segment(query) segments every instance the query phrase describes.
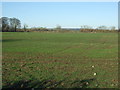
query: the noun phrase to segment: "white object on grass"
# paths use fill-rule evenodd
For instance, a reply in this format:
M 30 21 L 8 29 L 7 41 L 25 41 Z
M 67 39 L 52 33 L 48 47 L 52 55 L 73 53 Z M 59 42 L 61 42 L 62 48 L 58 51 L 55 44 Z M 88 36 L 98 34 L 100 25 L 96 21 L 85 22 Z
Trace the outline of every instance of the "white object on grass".
M 94 73 L 94 76 L 98 75 L 96 74 L 98 73 Z

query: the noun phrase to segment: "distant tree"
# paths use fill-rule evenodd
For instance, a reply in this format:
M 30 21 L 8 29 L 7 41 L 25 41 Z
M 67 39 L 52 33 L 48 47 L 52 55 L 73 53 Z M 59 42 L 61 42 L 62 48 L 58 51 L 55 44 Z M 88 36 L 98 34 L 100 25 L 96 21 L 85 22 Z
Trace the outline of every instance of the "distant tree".
M 0 18 L 0 33 L 2 30 L 2 18 Z
M 19 19 L 15 18 L 10 18 L 10 28 L 14 30 L 16 33 L 17 28 L 20 28 L 21 27 L 21 23 Z
M 47 31 L 49 30 L 45 27 L 40 27 L 39 30 L 42 31 Z
M 24 24 L 24 30 L 25 32 L 28 26 L 27 24 Z
M 103 26 L 100 26 L 96 29 L 106 30 L 108 28 L 106 26 L 102 25 Z
M 57 30 L 61 30 L 61 26 L 59 25 L 57 25 L 55 29 Z
M 111 26 L 110 29 L 111 30 L 115 30 L 116 29 L 115 26 Z
M 15 18 L 2 17 L 1 19 L 0 17 L 0 30 L 1 28 L 3 32 L 7 31 L 5 32 L 10 31 L 15 31 L 16 33 L 16 29 L 21 27 L 21 23 L 19 19 Z
M 92 27 L 87 25 L 83 25 L 82 27 L 81 25 L 81 29 L 92 29 Z
M 2 31 L 8 31 L 9 27 L 9 18 L 7 17 L 3 17 L 1 18 L 0 19 L 1 24 L 2 22 L 1 26 L 2 24 Z

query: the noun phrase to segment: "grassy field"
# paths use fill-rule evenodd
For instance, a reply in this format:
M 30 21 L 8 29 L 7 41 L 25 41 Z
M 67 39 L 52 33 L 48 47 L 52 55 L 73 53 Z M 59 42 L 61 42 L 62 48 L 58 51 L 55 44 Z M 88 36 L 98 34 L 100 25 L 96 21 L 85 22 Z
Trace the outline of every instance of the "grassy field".
M 3 44 L 2 42 L 3 48 L 3 58 L 2 62 L 3 78 L 3 88 L 14 87 L 18 87 L 25 88 L 23 87 L 38 88 L 117 88 L 118 82 L 118 34 L 116 33 L 87 33 L 73 32 L 75 33 L 69 32 L 64 33 L 48 32 L 4 32 L 3 35 Z

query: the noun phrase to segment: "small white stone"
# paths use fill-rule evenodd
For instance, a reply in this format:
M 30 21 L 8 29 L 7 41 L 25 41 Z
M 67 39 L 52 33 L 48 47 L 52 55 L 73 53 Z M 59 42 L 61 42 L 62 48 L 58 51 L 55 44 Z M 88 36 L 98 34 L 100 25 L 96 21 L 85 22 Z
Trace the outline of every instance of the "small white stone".
M 89 85 L 88 81 L 87 83 L 86 81 L 86 85 Z
M 98 75 L 96 74 L 98 73 L 94 73 L 94 76 Z
M 94 68 L 94 66 L 91 67 Z
M 114 84 L 111 84 L 111 86 L 114 86 Z

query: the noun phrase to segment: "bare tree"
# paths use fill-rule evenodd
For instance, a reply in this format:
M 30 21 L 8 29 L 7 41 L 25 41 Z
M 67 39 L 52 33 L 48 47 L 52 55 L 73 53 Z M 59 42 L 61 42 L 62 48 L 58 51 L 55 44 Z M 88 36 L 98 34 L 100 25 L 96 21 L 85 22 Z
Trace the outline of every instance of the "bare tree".
M 100 26 L 96 29 L 106 30 L 108 28 L 106 26 L 102 25 L 103 26 Z
M 16 33 L 17 28 L 20 28 L 21 26 L 20 20 L 15 18 L 10 18 L 10 25 L 11 29 L 13 29 Z
M 81 25 L 81 29 L 92 29 L 92 27 L 87 25 L 83 25 L 82 27 Z
M 2 18 L 0 18 L 0 33 L 2 30 Z
M 57 30 L 61 30 L 61 26 L 59 25 L 57 25 L 55 29 Z
M 0 20 L 2 28 L 2 31 L 8 31 L 9 27 L 9 18 L 5 17 L 2 17 Z
M 24 30 L 25 32 L 28 26 L 27 24 L 24 24 Z
M 111 30 L 115 30 L 116 29 L 115 26 L 111 26 L 110 29 Z

